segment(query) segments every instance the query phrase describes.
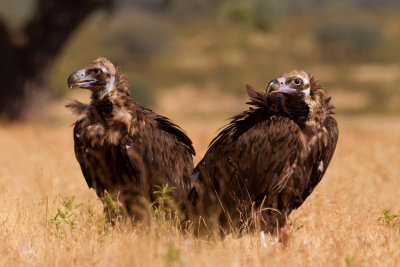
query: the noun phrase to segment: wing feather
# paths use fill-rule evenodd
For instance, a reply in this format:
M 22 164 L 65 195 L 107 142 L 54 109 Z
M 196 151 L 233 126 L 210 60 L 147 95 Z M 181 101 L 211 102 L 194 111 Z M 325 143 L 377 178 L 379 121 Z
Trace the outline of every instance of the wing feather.
M 326 130 L 323 134 L 322 139 L 320 143 L 322 145 L 316 147 L 316 158 L 312 159 L 314 164 L 313 163 L 310 179 L 308 186 L 303 195 L 303 199 L 307 198 L 312 192 L 317 185 L 321 180 L 325 173 L 329 165 L 335 150 L 338 138 L 339 133 L 338 126 L 336 121 L 333 117 L 329 116 L 324 121 L 323 125 Z
M 195 153 L 190 140 L 179 128 L 164 117 L 158 120 L 158 125 L 136 121 L 135 124 L 136 129 L 122 137 L 120 148 L 125 164 L 129 165 L 136 173 L 137 182 L 140 184 L 142 192 L 147 192 L 152 196 L 156 185 L 163 185 L 167 183 L 171 186 L 176 187 L 179 194 L 181 194 L 181 198 L 187 194 L 191 187 L 190 178 L 193 168 L 192 154 Z
M 99 178 L 97 173 L 99 164 L 98 160 L 89 153 L 88 152 L 90 145 L 85 137 L 84 126 L 86 119 L 81 119 L 75 123 L 73 132 L 74 138 L 74 145 L 75 155 L 77 160 L 80 165 L 83 174 L 86 182 L 89 188 L 94 188 L 98 192 L 104 192 L 104 186 Z
M 214 177 L 214 186 L 219 190 L 219 194 L 224 194 L 224 192 L 245 192 L 253 199 L 257 199 L 261 201 L 265 196 L 269 198 L 273 197 L 283 189 L 291 177 L 292 173 L 293 165 L 295 165 L 303 147 L 301 135 L 299 126 L 288 118 L 273 115 L 270 119 L 256 124 L 238 137 L 234 138 L 234 132 L 227 133 L 220 139 L 218 144 L 213 144 L 200 164 L 205 165 L 205 168 L 198 169 L 202 177 Z M 201 173 L 205 171 L 209 172 L 207 174 Z

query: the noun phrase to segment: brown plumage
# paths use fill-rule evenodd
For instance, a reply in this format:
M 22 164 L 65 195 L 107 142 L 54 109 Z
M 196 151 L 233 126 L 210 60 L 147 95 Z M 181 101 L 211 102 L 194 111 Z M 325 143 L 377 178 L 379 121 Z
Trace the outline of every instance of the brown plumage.
M 266 93 L 259 92 L 247 85 L 247 90 L 250 98 L 249 109 L 233 117 L 231 122 L 212 141 L 207 152 L 194 171 L 194 177 L 197 181 L 189 196 L 195 231 L 207 229 L 212 232 L 218 228 L 224 232 L 236 232 L 249 225 L 259 225 L 262 230 L 271 231 L 284 225 L 287 217 L 293 209 L 298 208 L 312 192 L 325 173 L 335 149 L 338 136 L 338 128 L 335 119 L 331 117 L 333 107 L 330 104 L 330 98 L 326 98 L 324 89 L 312 78 L 302 71 L 292 71 L 273 81 L 268 85 Z
M 156 185 L 160 186 L 166 184 L 176 187 L 173 198 L 178 204 L 186 198 L 191 186 L 190 178 L 193 170 L 192 156 L 195 153 L 191 141 L 179 127 L 168 119 L 142 106 L 131 98 L 129 89 L 125 78 L 114 66 L 111 62 L 104 58 L 98 58 L 83 69 L 71 74 L 68 80 L 68 84 L 71 89 L 77 87 L 90 89 L 92 93 L 90 105 L 86 105 L 77 101 L 66 106 L 78 117 L 74 129 L 75 155 L 80 165 L 85 179 L 89 187 L 95 189 L 98 196 L 103 197 L 105 190 L 120 201 L 124 212 L 138 220 L 149 220 L 149 204 L 155 200 L 154 192 Z

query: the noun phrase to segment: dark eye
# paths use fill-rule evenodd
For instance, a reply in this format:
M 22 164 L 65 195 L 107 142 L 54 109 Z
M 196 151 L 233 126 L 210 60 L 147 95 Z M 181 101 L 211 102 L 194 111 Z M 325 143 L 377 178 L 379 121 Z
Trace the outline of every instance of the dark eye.
M 90 73 L 91 73 L 95 75 L 97 75 L 101 73 L 102 71 L 100 69 L 96 68 L 92 69 L 91 68 Z
M 302 84 L 302 80 L 299 78 L 295 78 L 293 81 L 296 86 L 301 85 Z

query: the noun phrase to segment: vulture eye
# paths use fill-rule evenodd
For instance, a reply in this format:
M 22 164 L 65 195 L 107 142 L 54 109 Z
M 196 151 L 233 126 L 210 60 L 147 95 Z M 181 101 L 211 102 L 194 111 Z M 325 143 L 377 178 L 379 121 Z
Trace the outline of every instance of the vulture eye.
M 296 86 L 301 85 L 302 84 L 302 80 L 299 78 L 295 78 L 293 81 Z
M 97 68 L 92 68 L 94 69 L 89 70 L 89 72 L 95 75 L 97 75 L 101 73 L 102 71 L 101 70 Z

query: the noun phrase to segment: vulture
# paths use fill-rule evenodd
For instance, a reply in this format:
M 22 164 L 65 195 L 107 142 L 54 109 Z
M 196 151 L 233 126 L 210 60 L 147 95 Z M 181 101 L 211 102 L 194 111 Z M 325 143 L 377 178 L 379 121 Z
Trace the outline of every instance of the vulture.
M 186 199 L 191 187 L 191 176 L 194 168 L 193 163 L 193 156 L 195 152 L 191 141 L 181 128 L 166 118 L 141 105 L 131 98 L 126 78 L 107 58 L 97 58 L 83 69 L 77 71 L 71 74 L 68 79 L 68 85 L 70 89 L 77 88 L 89 89 L 91 93 L 91 100 L 88 105 L 77 101 L 66 105 L 78 119 L 75 123 L 73 133 L 75 155 L 88 186 L 96 191 L 98 197 L 103 198 L 106 192 L 120 203 L 122 214 L 139 221 L 148 222 L 150 213 L 150 204 L 156 201 L 155 191 L 161 186 L 168 184 L 170 188 L 174 189 L 172 198 L 178 205 Z
M 188 196 L 191 218 L 195 231 L 222 234 L 229 233 L 239 233 L 245 229 L 259 229 L 264 231 L 273 232 L 284 226 L 291 211 L 300 207 L 324 176 L 336 147 L 338 136 L 338 128 L 336 120 L 331 116 L 333 108 L 325 91 L 316 80 L 305 72 L 295 70 L 269 82 L 265 92 L 260 92 L 247 85 L 247 92 L 250 99 L 248 110 L 234 116 L 212 141 L 204 157 L 197 165 L 193 174 L 194 186 Z

